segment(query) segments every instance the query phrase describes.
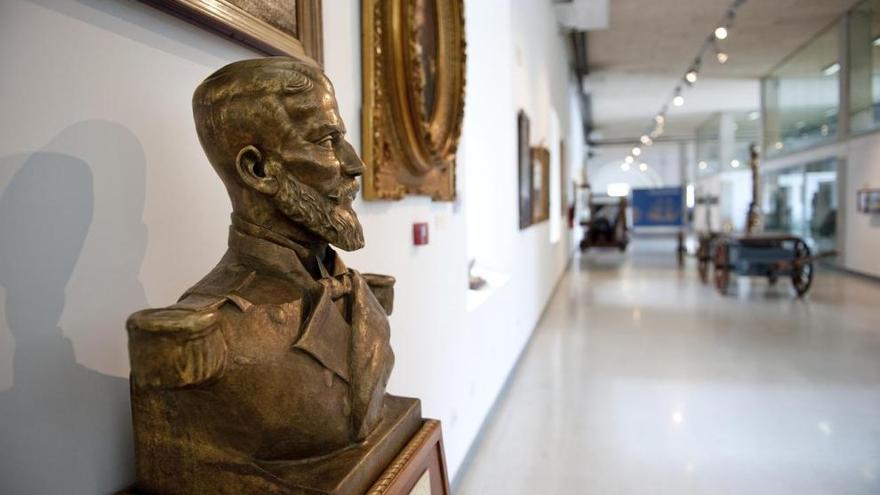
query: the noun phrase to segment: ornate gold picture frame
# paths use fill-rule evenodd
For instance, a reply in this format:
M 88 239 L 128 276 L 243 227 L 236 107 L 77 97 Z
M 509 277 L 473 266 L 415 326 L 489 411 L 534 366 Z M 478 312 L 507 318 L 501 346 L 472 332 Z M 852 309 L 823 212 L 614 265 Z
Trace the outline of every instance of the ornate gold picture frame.
M 450 201 L 455 197 L 455 157 L 458 145 L 464 108 L 465 76 L 465 49 L 463 0 L 363 0 L 363 141 L 362 154 L 366 167 L 364 178 L 364 199 L 400 199 L 406 195 L 428 195 L 435 200 Z
M 550 213 L 550 150 L 542 146 L 531 147 L 532 175 L 531 203 L 532 209 L 532 224 L 540 223 L 549 219 Z
M 258 0 L 141 0 L 144 2 L 200 25 L 270 55 L 286 55 L 323 64 L 322 19 L 322 0 L 277 0 L 273 2 Z

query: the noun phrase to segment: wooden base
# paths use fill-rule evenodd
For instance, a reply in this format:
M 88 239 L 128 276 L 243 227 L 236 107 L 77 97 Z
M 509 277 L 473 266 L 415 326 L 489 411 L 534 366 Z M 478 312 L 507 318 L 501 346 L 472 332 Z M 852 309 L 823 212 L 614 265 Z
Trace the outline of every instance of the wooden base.
M 371 488 L 367 491 L 366 495 L 450 495 L 450 491 L 442 441 L 440 422 L 436 420 L 428 419 L 423 422 L 421 429 L 412 438 Z

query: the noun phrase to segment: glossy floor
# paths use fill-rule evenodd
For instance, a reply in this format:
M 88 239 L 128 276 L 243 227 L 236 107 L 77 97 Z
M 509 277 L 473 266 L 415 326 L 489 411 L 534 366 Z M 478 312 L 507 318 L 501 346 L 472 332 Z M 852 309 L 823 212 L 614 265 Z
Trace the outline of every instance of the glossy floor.
M 637 240 L 630 255 L 607 252 L 576 258 L 555 295 L 511 383 L 462 475 L 458 495 L 523 494 L 880 494 L 880 284 L 833 272 L 818 272 L 812 292 L 803 301 L 793 297 L 787 279 L 770 288 L 765 280 L 739 280 L 730 296 L 723 297 L 699 283 L 692 265 L 680 273 L 672 262 L 671 247 L 662 241 Z

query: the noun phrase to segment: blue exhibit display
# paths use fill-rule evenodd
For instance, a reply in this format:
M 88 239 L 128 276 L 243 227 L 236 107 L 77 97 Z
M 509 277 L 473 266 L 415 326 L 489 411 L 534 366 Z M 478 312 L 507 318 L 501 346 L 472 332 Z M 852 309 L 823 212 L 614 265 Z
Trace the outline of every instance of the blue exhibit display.
M 672 226 L 679 227 L 684 224 L 684 192 L 682 187 L 672 187 L 668 188 L 632 189 L 633 225 L 637 227 Z

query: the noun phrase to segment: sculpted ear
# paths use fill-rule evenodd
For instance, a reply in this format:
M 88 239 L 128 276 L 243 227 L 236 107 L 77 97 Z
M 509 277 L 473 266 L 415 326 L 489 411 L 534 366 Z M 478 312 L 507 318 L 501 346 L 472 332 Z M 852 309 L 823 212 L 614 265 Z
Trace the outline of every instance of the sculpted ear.
M 262 154 L 257 148 L 252 145 L 248 145 L 240 150 L 236 158 L 236 170 L 240 178 L 250 187 L 262 193 L 269 195 L 273 195 L 277 193 L 278 187 L 277 179 L 266 171 L 265 163 L 263 160 Z

